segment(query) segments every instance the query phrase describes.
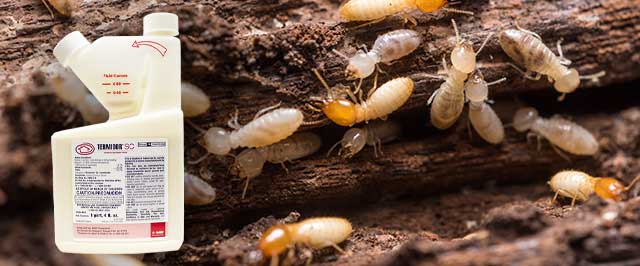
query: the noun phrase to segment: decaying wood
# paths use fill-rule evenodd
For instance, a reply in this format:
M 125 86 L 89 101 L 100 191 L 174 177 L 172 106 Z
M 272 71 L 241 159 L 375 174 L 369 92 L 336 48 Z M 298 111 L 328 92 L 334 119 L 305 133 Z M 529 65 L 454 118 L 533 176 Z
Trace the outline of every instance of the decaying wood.
M 538 232 L 506 242 L 500 238 L 501 231 L 518 230 L 514 227 L 499 228 L 497 233 L 490 231 L 487 237 L 480 239 L 455 241 L 446 243 L 421 240 L 409 243 L 399 250 L 396 255 L 380 265 L 395 266 L 430 265 L 491 265 L 498 261 L 500 265 L 632 265 L 640 263 L 640 257 L 636 251 L 640 248 L 640 236 L 638 232 L 640 220 L 640 197 L 625 203 L 605 203 L 594 200 L 588 205 L 574 213 L 568 218 Z M 512 207 L 501 217 L 515 221 L 526 219 L 528 226 L 546 218 L 536 206 L 525 206 Z

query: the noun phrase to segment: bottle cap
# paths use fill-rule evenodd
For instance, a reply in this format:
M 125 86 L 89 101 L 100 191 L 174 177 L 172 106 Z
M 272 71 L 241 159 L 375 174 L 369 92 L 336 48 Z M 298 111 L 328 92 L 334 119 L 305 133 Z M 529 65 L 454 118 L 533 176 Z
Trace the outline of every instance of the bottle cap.
M 66 67 L 68 66 L 68 60 L 71 59 L 72 55 L 80 49 L 90 44 L 90 42 L 78 31 L 74 31 L 63 38 L 56 46 L 53 51 L 54 55 L 61 64 Z
M 178 16 L 174 14 L 170 13 L 151 13 L 153 14 L 146 15 L 143 19 L 143 35 L 147 36 L 149 35 L 172 36 L 176 36 L 179 34 L 178 21 Z

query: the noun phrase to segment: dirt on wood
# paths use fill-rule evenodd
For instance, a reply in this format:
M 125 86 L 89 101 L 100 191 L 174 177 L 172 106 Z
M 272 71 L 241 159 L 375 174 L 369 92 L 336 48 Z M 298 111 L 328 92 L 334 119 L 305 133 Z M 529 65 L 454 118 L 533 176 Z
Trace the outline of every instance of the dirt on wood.
M 354 233 L 342 245 L 345 255 L 330 249 L 313 252 L 313 265 L 640 265 L 640 200 L 612 204 L 595 198 L 570 209 L 566 199 L 550 204 L 552 194 L 545 183 L 554 172 L 571 168 L 587 171 L 593 175 L 618 177 L 627 182 L 640 172 L 640 93 L 637 89 L 640 76 L 640 8 L 635 0 L 506 1 L 464 1 L 455 7 L 477 13 L 472 17 L 449 13 L 414 14 L 420 24 L 415 28 L 426 39 L 414 54 L 390 66 L 383 66 L 382 80 L 424 72 L 436 73 L 441 58 L 448 55 L 455 41 L 450 19 L 456 19 L 464 36 L 478 45 L 487 34 L 512 26 L 516 18 L 522 26 L 539 33 L 551 48 L 562 38 L 565 54 L 582 74 L 608 71 L 599 84 L 588 82 L 563 102 L 556 102 L 557 94 L 546 80 L 534 82 L 525 79 L 505 63 L 510 62 L 495 39 L 490 42 L 479 59 L 487 80 L 508 77 L 508 82 L 490 88 L 496 111 L 505 123 L 509 123 L 515 109 L 524 105 L 535 106 L 545 118 L 557 114 L 569 116 L 594 134 L 602 148 L 595 157 L 571 157 L 571 161 L 564 160 L 545 142 L 540 150 L 523 135 L 508 128 L 505 143 L 492 147 L 474 135 L 468 138 L 465 116 L 451 130 L 439 131 L 428 124 L 427 99 L 442 81 L 417 80 L 415 93 L 403 108 L 389 118 L 401 122 L 406 133 L 398 140 L 383 146 L 384 156 L 375 157 L 369 148 L 349 161 L 323 155 L 346 131 L 327 122 L 306 128 L 320 134 L 325 142 L 320 152 L 282 168 L 271 164 L 252 182 L 247 199 L 240 199 L 243 181 L 227 174 L 232 158 L 212 157 L 199 164 L 186 166 L 188 172 L 198 175 L 218 190 L 218 200 L 207 206 L 186 208 L 185 243 L 179 251 L 144 255 L 147 265 L 267 265 L 255 246 L 262 232 L 271 225 L 315 216 L 342 215 L 354 224 Z M 398 15 L 366 28 L 355 29 L 358 23 L 342 23 L 338 17 L 339 0 L 159 1 L 83 1 L 70 18 L 52 17 L 40 0 L 21 0 L 0 2 L 0 236 L 0 265 L 92 265 L 82 256 L 59 253 L 53 243 L 50 136 L 53 132 L 85 125 L 77 111 L 49 93 L 41 68 L 55 61 L 51 53 L 55 43 L 72 30 L 80 30 L 91 40 L 108 35 L 140 35 L 142 17 L 150 12 L 169 11 L 180 16 L 183 79 L 204 88 L 214 107 L 207 113 L 190 121 L 202 128 L 224 125 L 237 108 L 242 123 L 248 122 L 258 110 L 276 103 L 303 108 L 307 121 L 319 121 L 323 115 L 304 108 L 313 97 L 326 93 L 310 71 L 319 68 L 331 85 L 352 83 L 344 78 L 345 61 L 331 51 L 335 49 L 351 56 L 362 44 L 370 46 L 379 34 L 406 26 Z M 198 132 L 187 125 L 185 160 L 200 158 L 205 152 L 197 143 Z M 310 257 L 303 247 L 297 246 L 280 258 L 289 265 L 304 265 Z

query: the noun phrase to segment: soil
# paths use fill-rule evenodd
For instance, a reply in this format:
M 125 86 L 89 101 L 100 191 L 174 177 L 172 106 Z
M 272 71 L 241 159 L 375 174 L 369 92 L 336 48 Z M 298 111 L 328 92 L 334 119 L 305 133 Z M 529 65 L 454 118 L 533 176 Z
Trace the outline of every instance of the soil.
M 330 249 L 313 252 L 313 265 L 640 265 L 640 202 L 636 199 L 621 203 L 608 203 L 595 198 L 570 209 L 566 199 L 550 204 L 552 194 L 545 183 L 555 171 L 569 168 L 618 177 L 627 182 L 640 171 L 640 112 L 637 87 L 640 79 L 640 8 L 635 0 L 564 1 L 467 1 L 455 7 L 476 12 L 475 18 L 447 13 L 415 14 L 420 24 L 414 29 L 425 34 L 425 42 L 414 55 L 385 69 L 384 79 L 435 70 L 439 61 L 453 46 L 450 19 L 455 17 L 466 37 L 478 44 L 490 32 L 507 26 L 518 17 L 522 26 L 540 33 L 550 46 L 563 37 L 566 54 L 582 74 L 606 70 L 609 74 L 598 84 L 589 82 L 561 103 L 547 81 L 528 82 L 504 63 L 510 61 L 501 53 L 498 43 L 491 40 L 482 59 L 487 80 L 509 77 L 509 82 L 491 88 L 497 112 L 507 122 L 516 108 L 526 105 L 536 106 L 545 117 L 562 113 L 594 133 L 602 148 L 596 157 L 571 157 L 571 162 L 563 160 L 546 142 L 539 151 L 520 133 L 508 129 L 505 143 L 496 147 L 467 136 L 464 118 L 450 131 L 437 131 L 427 123 L 426 100 L 442 81 L 420 80 L 409 103 L 389 118 L 402 121 L 406 133 L 401 139 L 384 146 L 385 155 L 375 158 L 369 148 L 349 161 L 323 156 L 329 145 L 338 140 L 345 130 L 326 122 L 307 128 L 321 135 L 326 146 L 317 154 L 291 164 L 287 173 L 277 165 L 267 166 L 261 176 L 253 181 L 247 199 L 239 199 L 243 181 L 226 175 L 230 158 L 213 157 L 198 165 L 187 165 L 187 171 L 201 176 L 218 190 L 218 200 L 207 206 L 187 208 L 185 243 L 179 251 L 144 255 L 148 265 L 265 265 L 255 246 L 262 231 L 274 224 L 315 216 L 344 216 L 353 223 L 355 231 L 342 245 L 345 255 Z M 332 52 L 333 48 L 352 55 L 360 44 L 371 44 L 378 34 L 404 26 L 398 16 L 370 27 L 355 30 L 356 23 L 340 23 L 336 10 L 340 3 L 336 0 L 267 0 L 195 2 L 169 1 L 84 1 L 70 18 L 51 17 L 40 1 L 20 0 L 0 3 L 0 88 L 0 236 L 0 265 L 90 265 L 84 257 L 59 253 L 53 243 L 51 188 L 50 135 L 56 131 L 85 125 L 75 109 L 48 94 L 46 83 L 39 68 L 52 62 L 51 50 L 57 41 L 72 30 L 81 30 L 91 39 L 106 35 L 140 35 L 142 16 L 152 11 L 170 11 L 180 15 L 183 50 L 183 78 L 203 88 L 214 103 L 211 111 L 191 121 L 201 127 L 223 125 L 237 107 L 241 122 L 248 122 L 259 109 L 276 103 L 303 108 L 313 97 L 324 93 L 309 70 L 319 68 L 331 84 L 348 84 L 343 75 L 345 63 Z M 200 157 L 204 151 L 197 143 L 197 132 L 186 126 L 186 160 Z M 282 260 L 293 265 L 304 265 L 309 256 L 303 247 L 296 247 Z M 321 119 L 321 114 L 304 111 L 309 122 Z

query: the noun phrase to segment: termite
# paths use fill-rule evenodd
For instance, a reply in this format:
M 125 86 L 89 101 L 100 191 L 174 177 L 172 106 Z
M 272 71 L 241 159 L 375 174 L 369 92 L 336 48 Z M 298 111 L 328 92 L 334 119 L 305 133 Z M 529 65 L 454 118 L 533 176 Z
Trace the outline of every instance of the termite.
M 213 127 L 207 130 L 202 138 L 204 147 L 212 154 L 221 155 L 226 155 L 233 149 L 240 147 L 256 148 L 266 146 L 280 141 L 292 135 L 300 126 L 303 122 L 303 115 L 300 110 L 292 108 L 281 108 L 275 109 L 279 105 L 263 109 L 257 113 L 252 121 L 242 127 L 237 121 L 237 116 L 227 124 L 235 130 L 229 132 L 222 128 L 218 127 Z
M 208 204 L 212 202 L 216 199 L 216 192 L 215 188 L 211 187 L 208 183 L 196 176 L 185 172 L 184 179 L 184 200 L 185 204 L 198 206 Z
M 85 121 L 90 124 L 105 122 L 108 118 L 108 112 L 104 107 L 88 90 L 75 74 L 63 67 L 62 65 L 56 63 L 46 66 L 43 71 L 46 75 L 50 79 L 48 83 L 53 91 L 53 93 L 64 101 L 72 105 L 78 110 Z
M 469 121 L 478 134 L 486 141 L 492 144 L 497 144 L 502 142 L 504 138 L 504 127 L 502 122 L 493 109 L 487 102 L 488 100 L 488 87 L 506 80 L 505 78 L 489 83 L 486 82 L 481 72 L 478 69 L 468 80 L 465 85 L 465 93 L 466 97 L 469 101 Z
M 360 50 L 353 56 L 349 58 L 336 51 L 340 55 L 348 59 L 349 64 L 346 70 L 348 76 L 351 78 L 363 79 L 369 77 L 375 70 L 378 63 L 389 63 L 408 55 L 418 48 L 422 41 L 422 36 L 417 32 L 412 30 L 402 29 L 389 32 L 379 36 L 376 40 L 371 50 L 367 52 Z
M 275 164 L 281 164 L 285 168 L 283 163 L 288 162 L 308 156 L 316 152 L 321 147 L 322 143 L 321 138 L 316 134 L 308 132 L 297 133 L 280 142 L 267 146 L 254 149 L 246 149 L 236 156 L 235 160 L 231 168 L 232 173 L 242 178 L 246 179 L 242 197 L 244 199 L 247 191 L 250 179 L 258 176 L 262 171 L 265 162 L 269 162 Z
M 476 60 L 477 56 L 483 49 L 493 34 L 489 34 L 479 49 L 477 53 L 473 50 L 473 45 L 470 41 L 462 39 L 458 30 L 455 20 L 452 19 L 452 23 L 456 36 L 456 45 L 451 54 L 452 68 L 448 68 L 446 60 L 443 57 L 443 66 L 447 75 L 445 82 L 432 94 L 428 101 L 431 106 L 430 118 L 433 125 L 439 129 L 446 129 L 452 126 L 457 120 L 463 111 L 465 99 L 464 92 L 464 86 L 469 74 L 473 72 L 476 68 Z M 437 78 L 443 78 L 439 76 L 434 76 Z M 432 75 L 421 74 L 428 76 Z
M 563 150 L 576 155 L 593 155 L 598 151 L 599 147 L 598 143 L 591 133 L 581 126 L 558 116 L 555 116 L 550 119 L 541 118 L 536 109 L 529 107 L 519 109 L 515 114 L 513 121 L 513 126 L 518 132 L 533 131 L 529 134 L 537 135 L 538 140 L 543 137 L 550 141 L 552 145 L 561 156 L 563 154 L 556 149 L 556 146 Z
M 334 217 L 321 217 L 306 219 L 300 222 L 291 224 L 280 224 L 272 226 L 264 232 L 258 243 L 258 247 L 265 257 L 271 257 L 270 266 L 277 266 L 279 262 L 279 255 L 285 250 L 295 244 L 301 244 L 312 249 L 320 249 L 331 246 L 343 254 L 344 251 L 337 245 L 347 239 L 353 230 L 351 223 L 347 219 Z
M 349 0 L 339 8 L 340 17 L 347 21 L 373 21 L 367 24 L 379 22 L 389 16 L 397 14 L 401 15 L 406 21 L 410 21 L 412 24 L 417 25 L 417 20 L 408 13 L 416 8 L 423 12 L 434 12 L 441 9 L 442 10 L 455 13 L 461 13 L 473 16 L 474 12 L 465 11 L 443 7 L 447 4 L 447 0 Z
M 208 96 L 198 87 L 190 83 L 182 81 L 181 86 L 181 106 L 185 117 L 194 117 L 200 115 L 204 113 L 210 108 L 211 104 Z
M 331 120 L 335 123 L 341 126 L 351 126 L 357 123 L 373 120 L 380 118 L 385 118 L 405 104 L 413 92 L 414 88 L 414 84 L 413 80 L 407 77 L 397 78 L 390 81 L 371 91 L 367 100 L 360 103 L 354 103 L 355 99 L 349 100 L 344 98 L 343 95 L 336 96 L 335 90 L 331 88 L 315 68 L 313 71 L 326 89 L 328 94 L 326 98 L 318 100 L 322 102 L 321 111 Z
M 345 133 L 342 139 L 338 142 L 328 151 L 327 155 L 328 157 L 337 145 L 342 145 L 338 153 L 343 159 L 348 159 L 353 157 L 363 149 L 365 145 L 373 146 L 374 150 L 374 155 L 382 154 L 382 144 L 395 140 L 401 133 L 402 129 L 400 124 L 392 121 L 374 121 L 361 128 L 351 128 Z
M 629 184 L 631 185 L 625 187 L 624 184 L 615 178 L 607 177 L 593 177 L 586 173 L 578 171 L 570 171 L 562 171 L 554 175 L 548 183 L 551 188 L 555 193 L 552 202 L 556 201 L 558 195 L 564 196 L 572 199 L 571 206 L 572 208 L 575 204 L 576 200 L 585 201 L 594 193 L 603 199 L 618 201 L 624 200 L 628 191 L 640 180 L 640 176 L 638 176 Z
M 563 94 L 558 98 L 561 102 L 567 94 L 573 92 L 579 87 L 581 79 L 588 79 L 596 82 L 607 73 L 603 71 L 592 75 L 584 76 L 580 76 L 577 70 L 573 68 L 569 69 L 567 66 L 571 64 L 571 61 L 564 57 L 561 45 L 562 40 L 557 41 L 558 57 L 542 41 L 539 35 L 533 32 L 523 29 L 516 25 L 517 29 L 503 30 L 499 36 L 499 42 L 502 48 L 517 64 L 526 68 L 526 73 L 516 67 L 519 71 L 523 73 L 525 78 L 533 80 L 538 80 L 545 74 L 551 83 L 552 82 L 556 90 Z

